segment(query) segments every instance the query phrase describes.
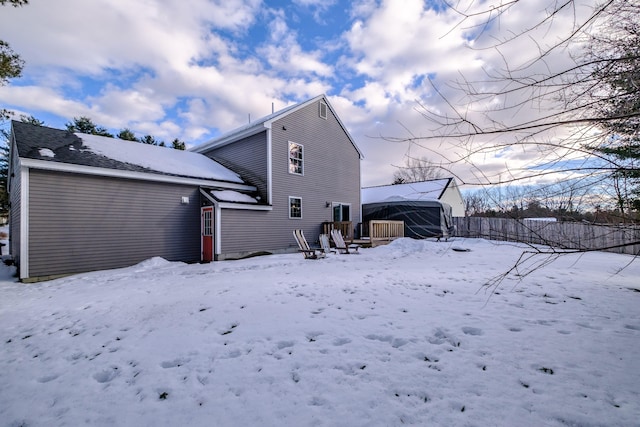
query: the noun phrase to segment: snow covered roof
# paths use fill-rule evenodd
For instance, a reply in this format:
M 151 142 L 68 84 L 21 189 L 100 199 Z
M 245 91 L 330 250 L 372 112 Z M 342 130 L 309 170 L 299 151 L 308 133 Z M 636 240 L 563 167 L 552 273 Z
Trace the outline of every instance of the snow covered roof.
M 438 179 L 414 183 L 369 187 L 361 189 L 361 204 L 376 203 L 386 201 L 402 199 L 409 200 L 439 200 L 442 196 L 447 188 L 453 180 L 453 178 Z
M 85 167 L 92 167 L 127 172 L 141 172 L 147 174 L 172 176 L 186 178 L 244 185 L 241 176 L 202 154 L 100 136 L 77 133 L 19 122 L 12 122 L 13 135 L 20 158 Z
M 209 192 L 216 200 L 224 202 L 242 203 L 257 204 L 259 203 L 259 200 L 247 194 L 232 190 L 214 190 Z
M 75 135 L 83 141 L 83 149 L 121 162 L 134 164 L 150 170 L 166 174 L 241 183 L 243 181 L 238 174 L 202 154 L 135 142 L 77 133 Z

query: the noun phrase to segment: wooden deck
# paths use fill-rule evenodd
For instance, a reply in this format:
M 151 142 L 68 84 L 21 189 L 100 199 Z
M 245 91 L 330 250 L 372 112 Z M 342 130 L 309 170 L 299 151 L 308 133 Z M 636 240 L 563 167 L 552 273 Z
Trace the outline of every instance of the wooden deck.
M 371 247 L 387 244 L 396 239 L 404 237 L 404 221 L 377 220 L 373 220 L 368 223 L 369 236 Z
M 322 234 L 331 235 L 331 230 L 336 229 L 340 230 L 342 235 L 345 242 L 352 242 L 354 238 L 353 225 L 351 221 L 338 221 L 334 222 L 322 222 Z
M 368 222 L 363 231 L 368 232 L 368 237 L 362 237 L 356 240 L 353 235 L 354 228 L 352 222 L 348 221 L 336 222 L 326 222 L 322 223 L 322 233 L 330 235 L 332 229 L 339 229 L 345 241 L 345 242 L 358 244 L 363 247 L 372 247 L 387 244 L 398 238 L 404 237 L 404 221 L 374 220 Z

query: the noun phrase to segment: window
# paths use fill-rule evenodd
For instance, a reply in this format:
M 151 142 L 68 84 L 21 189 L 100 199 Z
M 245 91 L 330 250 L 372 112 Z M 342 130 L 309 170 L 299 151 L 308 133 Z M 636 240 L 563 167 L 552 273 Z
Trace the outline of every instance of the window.
M 327 118 L 327 104 L 320 102 L 319 105 L 319 116 L 324 119 L 326 120 Z
M 333 203 L 332 207 L 333 209 L 333 221 L 339 222 L 340 221 L 350 221 L 351 217 L 350 213 L 351 205 L 349 204 L 337 203 Z
M 302 199 L 299 197 L 291 197 L 290 195 L 289 200 L 289 218 L 292 219 L 301 219 L 302 217 L 302 210 L 301 203 Z
M 304 171 L 303 160 L 303 145 L 292 142 L 289 142 L 289 173 L 303 175 Z
M 203 211 L 203 235 L 206 236 L 211 236 L 212 234 L 212 209 L 208 209 Z

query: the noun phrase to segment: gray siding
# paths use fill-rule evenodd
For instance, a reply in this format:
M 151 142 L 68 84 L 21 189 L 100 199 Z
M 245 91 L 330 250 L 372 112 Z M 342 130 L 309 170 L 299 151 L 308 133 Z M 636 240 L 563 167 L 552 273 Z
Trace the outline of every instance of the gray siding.
M 29 191 L 29 277 L 39 277 L 129 266 L 154 256 L 160 256 L 170 261 L 200 261 L 200 220 L 198 187 L 36 170 L 31 170 Z M 190 204 L 180 204 L 183 196 L 190 196 Z
M 319 118 L 317 102 L 277 120 L 272 126 L 273 178 L 273 211 L 265 212 L 223 210 L 221 219 L 222 231 L 222 253 L 234 253 L 250 250 L 273 250 L 297 247 L 291 231 L 302 227 L 309 242 L 316 241 L 321 230 L 321 222 L 332 220 L 332 208 L 326 206 L 326 202 L 351 203 L 351 219 L 355 227 L 360 221 L 360 160 L 358 152 L 330 110 L 327 120 Z M 288 172 L 288 141 L 304 145 L 304 176 L 294 175 Z M 302 197 L 302 219 L 289 219 L 288 196 Z
M 241 175 L 244 181 L 257 187 L 262 198 L 266 201 L 267 193 L 267 137 L 265 131 L 247 138 L 241 141 L 213 150 L 208 151 L 203 154 L 215 160 L 226 167 Z
M 19 160 L 17 156 L 17 150 L 14 143 L 11 152 L 11 163 L 9 172 L 14 177 L 10 177 L 9 198 L 10 205 L 9 212 L 9 252 L 17 264 L 20 260 L 20 253 L 21 231 L 20 225 L 21 217 L 21 197 L 22 179 L 19 167 Z

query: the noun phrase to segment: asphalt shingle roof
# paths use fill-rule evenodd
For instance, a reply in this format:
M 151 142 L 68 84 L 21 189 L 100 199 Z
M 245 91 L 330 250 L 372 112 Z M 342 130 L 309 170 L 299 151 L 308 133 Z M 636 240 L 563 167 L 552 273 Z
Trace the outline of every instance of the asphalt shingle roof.
M 224 181 L 243 183 L 237 174 L 205 156 L 195 153 L 174 150 L 170 148 L 153 146 L 111 138 L 89 135 L 77 134 L 64 130 L 15 121 L 11 124 L 19 158 L 117 170 L 129 172 L 138 172 L 190 178 Z M 100 150 L 95 147 L 110 148 L 110 150 Z M 104 151 L 112 154 L 105 156 Z M 130 158 L 130 161 L 122 161 Z

